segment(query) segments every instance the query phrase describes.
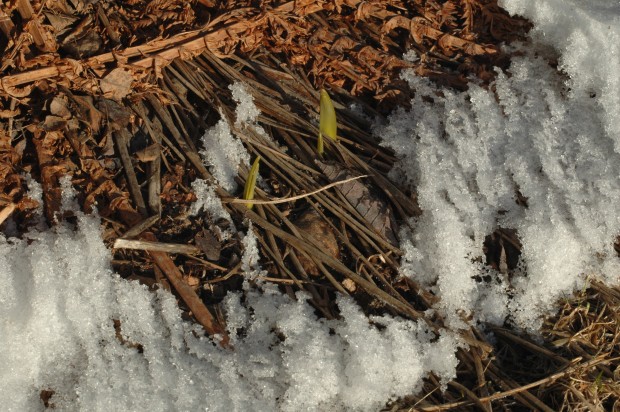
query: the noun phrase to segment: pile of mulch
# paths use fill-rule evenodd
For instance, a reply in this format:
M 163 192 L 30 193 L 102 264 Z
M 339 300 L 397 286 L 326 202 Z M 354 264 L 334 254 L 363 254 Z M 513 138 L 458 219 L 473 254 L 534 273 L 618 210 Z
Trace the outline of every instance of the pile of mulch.
M 413 92 L 398 76 L 406 68 L 443 85 L 464 91 L 472 77 L 484 86 L 494 78 L 494 67 L 507 67 L 511 57 L 500 46 L 526 37 L 529 22 L 506 14 L 494 0 L 414 1 L 305 0 L 282 2 L 156 0 L 152 1 L 16 0 L 0 8 L 1 50 L 0 106 L 0 224 L 18 236 L 35 223 L 41 206 L 48 224 L 73 219 L 70 213 L 60 214 L 62 176 L 70 176 L 84 211 L 96 210 L 102 218 L 104 240 L 114 251 L 113 267 L 121 276 L 175 292 L 186 317 L 202 324 L 208 334 L 223 333 L 226 320 L 218 305 L 229 290 L 239 290 L 242 280 L 240 239 L 219 236 L 228 224 L 205 213 L 194 216 L 188 212 L 196 198 L 190 184 L 198 178 L 215 183 L 200 156 L 202 134 L 224 116 L 253 157 L 261 156 L 261 172 L 270 194 L 258 190 L 254 209 L 233 200 L 241 195 L 216 189 L 238 228 L 249 220 L 259 241 L 266 281 L 278 284 L 284 294 L 307 290 L 320 317 L 336 318 L 335 294 L 351 294 L 368 314 L 385 313 L 426 321 L 434 330 L 443 327 L 443 319 L 422 315 L 438 299 L 411 280 L 397 276 L 401 253 L 394 235 L 397 224 L 421 213 L 414 193 L 395 185 L 386 176 L 396 158 L 370 135 L 370 118 L 380 118 L 399 105 L 407 105 Z M 508 329 L 496 328 L 497 341 L 492 344 L 476 328 L 462 333 L 471 349 L 459 352 L 458 378 L 442 393 L 436 378 L 429 375 L 422 392 L 386 405 L 387 410 L 508 409 L 609 409 L 618 402 L 618 312 L 620 292 L 593 281 L 590 288 L 570 301 L 545 327 L 543 344 Z M 327 89 L 335 102 L 342 139 L 328 143 L 325 158 L 316 158 L 319 88 Z M 235 104 L 227 85 L 244 82 L 261 112 L 259 123 L 268 136 L 253 127 L 234 126 Z M 43 205 L 27 196 L 27 175 L 43 185 Z M 238 183 L 242 188 L 250 165 L 242 165 Z M 259 201 L 282 197 L 297 199 L 279 204 Z M 363 175 L 367 176 L 334 186 L 330 184 Z

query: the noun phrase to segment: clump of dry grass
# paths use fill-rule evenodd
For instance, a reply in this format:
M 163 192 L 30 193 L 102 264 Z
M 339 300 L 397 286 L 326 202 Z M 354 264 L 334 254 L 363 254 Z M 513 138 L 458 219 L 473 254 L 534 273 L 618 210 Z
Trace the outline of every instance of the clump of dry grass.
M 571 297 L 564 299 L 557 313 L 547 319 L 539 337 L 533 337 L 503 328 L 491 329 L 496 338 L 492 361 L 486 365 L 489 377 L 499 378 L 495 383 L 501 386 L 508 385 L 501 391 L 478 397 L 478 403 L 473 399 L 465 400 L 476 387 L 467 387 L 462 384 L 468 380 L 466 370 L 461 370 L 457 384 L 452 384 L 447 392 L 442 394 L 431 378 L 420 394 L 399 400 L 384 410 L 393 411 L 434 411 L 479 409 L 484 410 L 606 411 L 620 411 L 620 288 L 611 288 L 593 279 L 588 287 Z
M 596 280 L 592 280 L 589 287 L 570 299 L 566 299 L 557 315 L 546 322 L 542 331 L 545 341 L 549 342 L 555 352 L 567 359 L 580 358 L 595 365 L 588 368 L 579 368 L 550 387 L 547 395 L 552 403 L 558 405 L 558 409 L 574 411 L 620 411 L 620 289 L 612 288 Z

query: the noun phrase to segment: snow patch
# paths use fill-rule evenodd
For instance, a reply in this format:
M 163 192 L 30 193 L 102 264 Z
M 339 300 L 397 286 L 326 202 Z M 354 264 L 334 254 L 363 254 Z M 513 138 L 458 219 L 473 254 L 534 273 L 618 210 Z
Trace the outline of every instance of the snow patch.
M 499 72 L 493 85 L 488 90 L 472 84 L 467 92 L 460 93 L 436 87 L 427 80 L 409 73 L 404 76 L 417 91 L 410 112 L 396 111 L 388 123 L 375 132 L 400 158 L 394 172 L 416 189 L 423 215 L 411 224 L 414 230 L 401 233 L 406 262 L 401 273 L 433 287 L 441 298 L 439 306 L 453 326 L 465 326 L 462 315 L 473 315 L 476 319 L 501 324 L 507 317 L 520 327 L 536 332 L 544 315 L 552 311 L 556 300 L 583 286 L 587 275 L 595 274 L 612 283 L 618 283 L 620 262 L 612 246 L 620 231 L 620 217 L 616 211 L 620 193 L 620 154 L 617 150 L 618 128 L 608 126 L 620 118 L 620 106 L 604 97 L 615 89 L 619 65 L 598 71 L 597 81 L 586 76 L 580 84 L 574 84 L 585 67 L 573 66 L 577 73 L 568 90 L 561 75 L 533 50 L 542 49 L 537 43 L 522 48 L 524 55 L 514 59 L 507 73 Z M 484 237 L 499 227 L 516 229 L 522 242 L 521 267 L 510 274 L 511 286 L 498 273 L 482 266 Z M 528 199 L 526 208 L 517 204 L 517 189 Z M 492 282 L 479 282 L 480 277 L 491 274 Z M 595 88 L 600 97 L 592 97 L 589 91 Z M 506 294 L 510 287 L 513 297 L 509 299 Z
M 247 410 L 378 410 L 388 399 L 418 390 L 427 371 L 434 370 L 444 381 L 454 376 L 455 343 L 447 331 L 437 342 L 430 341 L 434 335 L 424 324 L 385 316 L 372 318 L 382 329 L 372 325 L 354 302 L 344 298 L 337 301 L 343 315 L 341 320 L 319 320 L 303 294 L 295 301 L 281 294 L 276 287 L 265 284 L 263 290 L 248 289 L 242 303 L 239 294 L 229 293 L 224 302 L 234 351 L 222 349 L 204 336 L 199 326 L 183 321 L 174 296 L 163 290 L 153 293 L 137 283 L 123 280 L 110 269 L 110 254 L 101 240 L 99 220 L 77 212 L 78 231 L 62 224 L 54 231 L 28 233 L 24 240 L 0 238 L 0 341 L 1 383 L 0 400 L 6 411 L 41 410 L 43 406 L 39 395 L 42 390 L 54 391 L 50 401 L 59 410 L 193 410 L 206 408 L 214 411 Z M 115 320 L 119 322 L 122 341 L 116 337 Z

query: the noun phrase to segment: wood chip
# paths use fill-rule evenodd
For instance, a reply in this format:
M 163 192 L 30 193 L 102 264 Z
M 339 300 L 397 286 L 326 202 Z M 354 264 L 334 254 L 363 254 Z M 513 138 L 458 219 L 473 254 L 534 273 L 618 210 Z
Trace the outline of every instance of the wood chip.
M 16 207 L 17 206 L 13 203 L 9 203 L 9 205 L 4 208 L 0 211 L 0 224 L 1 224 L 12 214 Z

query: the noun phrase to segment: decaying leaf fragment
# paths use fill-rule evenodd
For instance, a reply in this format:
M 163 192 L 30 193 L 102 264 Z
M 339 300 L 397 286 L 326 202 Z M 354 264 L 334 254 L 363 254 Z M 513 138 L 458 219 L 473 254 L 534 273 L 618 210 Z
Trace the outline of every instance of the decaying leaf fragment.
M 16 208 L 16 205 L 13 203 L 9 203 L 7 206 L 2 209 L 0 209 L 0 225 L 11 215 Z
M 128 71 L 122 68 L 116 68 L 101 80 L 100 85 L 101 90 L 106 97 L 119 101 L 131 93 L 131 85 L 134 79 L 132 74 Z
M 157 143 L 154 143 L 141 150 L 135 152 L 135 155 L 138 160 L 145 163 L 151 162 L 159 157 L 161 150 L 161 145 Z
M 211 230 L 203 229 L 202 231 L 197 233 L 194 239 L 197 247 L 203 252 L 204 252 L 209 260 L 216 261 L 220 259 L 221 249 L 221 244 Z
M 337 186 L 336 188 L 372 227 L 377 232 L 381 235 L 393 245 L 397 246 L 398 242 L 395 234 L 396 222 L 391 208 L 387 202 L 382 199 L 361 179 L 355 179 Z M 344 180 L 355 176 L 351 171 L 336 163 L 315 161 L 328 180 L 332 182 Z
M 294 222 L 300 232 L 309 237 L 320 247 L 323 252 L 337 259 L 340 259 L 340 252 L 336 237 L 332 228 L 314 209 L 309 209 L 300 215 Z M 303 254 L 299 253 L 297 257 L 306 273 L 312 276 L 320 276 L 320 270 L 311 259 Z

